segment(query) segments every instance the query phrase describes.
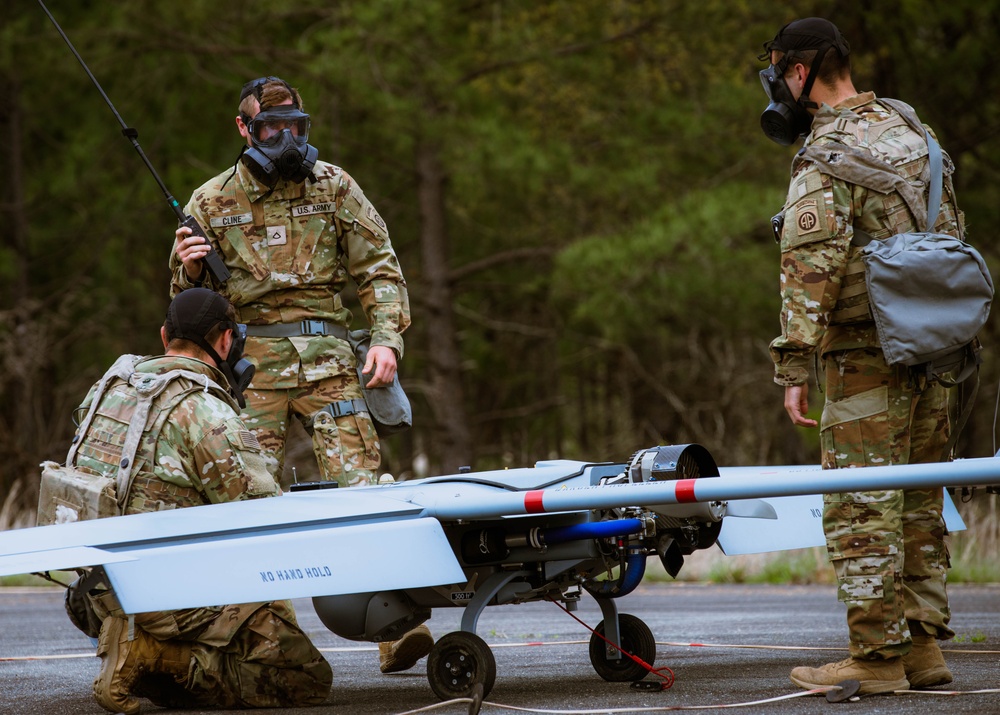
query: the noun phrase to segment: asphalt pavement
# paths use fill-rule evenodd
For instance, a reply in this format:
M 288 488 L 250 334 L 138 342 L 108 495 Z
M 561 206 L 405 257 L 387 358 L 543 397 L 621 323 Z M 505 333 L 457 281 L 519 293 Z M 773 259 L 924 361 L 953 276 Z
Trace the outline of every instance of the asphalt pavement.
M 544 602 L 486 608 L 479 621 L 478 633 L 494 651 L 497 668 L 496 684 L 478 711 L 485 715 L 515 712 L 544 713 L 627 713 L 662 712 L 678 709 L 711 712 L 742 703 L 740 710 L 764 714 L 840 713 L 1000 713 L 1000 585 L 954 585 L 950 590 L 956 639 L 944 645 L 946 660 L 956 679 L 952 686 L 918 694 L 876 696 L 837 705 L 821 696 L 791 697 L 801 692 L 787 680 L 789 671 L 797 665 L 819 665 L 846 657 L 844 613 L 830 586 L 709 585 L 674 583 L 644 585 L 618 602 L 621 611 L 640 617 L 651 629 L 657 644 L 654 668 L 669 667 L 675 682 L 666 690 L 638 691 L 626 683 L 605 682 L 595 671 L 588 656 L 589 631 L 553 604 Z M 91 683 L 100 665 L 89 640 L 69 623 L 63 611 L 61 589 L 6 589 L 0 589 L 0 713 L 51 713 L 98 714 L 104 712 L 91 697 Z M 345 641 L 324 629 L 308 600 L 296 600 L 299 622 L 333 665 L 334 683 L 328 702 L 315 708 L 267 710 L 276 715 L 287 713 L 393 715 L 415 711 L 465 715 L 476 708 L 467 701 L 441 702 L 430 689 L 424 660 L 408 673 L 380 675 L 375 645 Z M 459 628 L 461 609 L 438 609 L 428 623 L 436 638 Z M 595 601 L 585 596 L 575 615 L 593 628 L 602 618 Z M 171 713 L 144 701 L 143 713 Z

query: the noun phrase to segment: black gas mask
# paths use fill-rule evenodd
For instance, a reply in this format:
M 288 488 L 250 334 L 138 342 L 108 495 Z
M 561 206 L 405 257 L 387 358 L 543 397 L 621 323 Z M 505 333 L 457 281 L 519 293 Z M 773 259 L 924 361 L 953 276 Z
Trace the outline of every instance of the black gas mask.
M 241 117 L 250 134 L 250 146 L 241 153 L 241 159 L 254 176 L 268 187 L 274 187 L 280 179 L 301 183 L 311 174 L 318 158 L 318 150 L 308 143 L 310 116 L 301 111 L 297 93 L 286 82 L 276 77 L 261 77 L 245 84 L 241 93 L 241 102 L 252 94 L 261 103 L 264 86 L 271 82 L 278 82 L 284 85 L 292 99 L 292 103 L 263 107 L 253 119 L 241 111 Z
M 799 138 L 807 135 L 811 127 L 813 117 L 807 108 L 817 106 L 807 98 L 814 79 L 814 73 L 811 69 L 799 99 L 795 100 L 784 78 L 784 74 L 787 68 L 787 54 L 779 63 L 759 72 L 760 78 L 769 102 L 760 119 L 762 129 L 768 138 L 783 146 L 790 146 Z
M 247 334 L 246 326 L 231 320 L 226 314 L 230 303 L 222 296 L 206 288 L 190 288 L 180 293 L 170 304 L 165 324 L 168 340 L 179 339 L 189 340 L 203 349 L 215 362 L 228 381 L 231 393 L 242 409 L 246 404 L 243 392 L 252 380 L 256 367 L 243 356 Z M 217 324 L 224 330 L 229 329 L 233 331 L 233 340 L 226 359 L 222 359 L 205 337 Z
M 318 149 L 307 143 L 310 124 L 309 116 L 292 105 L 278 105 L 260 112 L 250 122 L 248 127 L 251 137 L 251 146 L 243 153 L 242 160 L 260 181 L 271 188 L 280 179 L 301 183 L 310 175 L 318 158 Z
M 247 335 L 247 326 L 244 324 L 227 321 L 223 329 L 233 329 L 233 341 L 226 359 L 221 360 L 214 350 L 208 349 L 209 354 L 217 361 L 220 369 L 226 377 L 230 385 L 230 391 L 242 409 L 246 406 L 244 391 L 250 383 L 255 373 L 255 366 L 248 359 L 243 356 Z
M 781 29 L 774 39 L 764 45 L 765 52 L 759 55 L 758 59 L 770 61 L 772 51 L 784 53 L 779 62 L 759 72 L 760 78 L 769 102 L 760 119 L 762 129 L 767 137 L 780 145 L 788 146 L 809 133 L 814 116 L 807 110 L 819 108 L 817 104 L 809 99 L 809 95 L 827 51 L 832 47 L 844 58 L 850 53 L 849 45 L 834 25 L 823 18 L 807 18 L 792 22 Z M 784 77 L 789 65 L 794 62 L 796 51 L 817 50 L 799 98 L 795 99 Z

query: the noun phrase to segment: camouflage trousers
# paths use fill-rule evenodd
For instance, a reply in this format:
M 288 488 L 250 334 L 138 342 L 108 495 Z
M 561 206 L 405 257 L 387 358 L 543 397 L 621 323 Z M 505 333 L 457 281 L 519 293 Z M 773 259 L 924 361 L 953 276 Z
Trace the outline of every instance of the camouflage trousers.
M 918 627 L 939 639 L 953 638 L 946 588 L 948 557 L 943 516 L 943 489 L 929 489 L 825 494 L 823 522 L 829 556 L 837 575 L 839 599 L 846 604 L 852 657 L 888 658 L 908 653 L 911 647 L 911 629 Z M 945 387 L 919 383 L 904 366 L 888 367 L 880 349 L 860 349 L 833 352 L 823 357 L 827 398 L 820 425 L 823 469 L 935 462 L 940 459 L 949 435 L 948 398 Z
M 328 698 L 332 682 L 332 670 L 328 662 L 298 626 L 290 603 L 280 601 L 264 604 L 244 604 L 221 607 L 135 614 L 135 625 L 159 640 L 189 641 L 192 645 L 192 666 L 184 688 L 197 706 L 208 708 L 293 707 L 322 704 Z
M 257 437 L 267 466 L 275 481 L 280 484 L 284 466 L 285 444 L 289 420 L 293 416 L 300 421 L 311 436 L 313 449 L 322 480 L 338 481 L 342 487 L 375 483 L 380 461 L 380 445 L 374 425 L 367 411 L 336 417 L 322 409 L 329 405 L 345 400 L 362 398 L 363 394 L 357 379 L 350 376 L 337 376 L 313 382 L 302 382 L 297 388 L 274 390 L 251 389 L 246 392 L 247 406 L 240 416 Z

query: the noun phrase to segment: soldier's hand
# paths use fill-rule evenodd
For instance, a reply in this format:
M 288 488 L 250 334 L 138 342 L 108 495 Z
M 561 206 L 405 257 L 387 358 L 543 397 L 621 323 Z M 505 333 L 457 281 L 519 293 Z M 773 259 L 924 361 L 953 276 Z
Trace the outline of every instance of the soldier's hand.
M 788 386 L 785 389 L 785 393 L 784 406 L 792 421 L 796 426 L 813 427 L 818 425 L 817 421 L 804 416 L 808 413 L 808 384 Z
M 203 270 L 202 259 L 210 252 L 211 247 L 203 237 L 192 235 L 192 230 L 185 226 L 181 226 L 175 232 L 174 252 L 178 259 L 183 265 L 189 280 L 196 281 L 200 278 Z
M 386 346 L 371 346 L 368 352 L 365 365 L 362 370 L 363 375 L 372 375 L 372 379 L 365 386 L 371 388 L 387 386 L 393 382 L 397 369 L 397 363 L 395 351 L 391 348 Z

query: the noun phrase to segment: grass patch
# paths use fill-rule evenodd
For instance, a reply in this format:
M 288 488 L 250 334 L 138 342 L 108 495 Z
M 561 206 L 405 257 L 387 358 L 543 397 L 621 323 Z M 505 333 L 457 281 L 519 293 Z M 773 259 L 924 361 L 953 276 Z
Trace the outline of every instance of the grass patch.
M 994 583 L 1000 583 L 1000 564 L 994 560 L 986 561 L 976 554 L 965 553 L 961 556 L 952 556 L 952 566 L 948 573 L 948 583 L 973 583 L 977 584 Z
M 963 498 L 961 494 L 954 495 L 957 508 L 967 527 L 964 531 L 956 532 L 949 537 L 949 546 L 952 566 L 947 577 L 950 583 L 1000 583 L 1000 495 L 989 494 L 980 489 L 970 497 Z
M 57 587 L 58 585 L 41 577 L 31 574 L 4 576 L 0 577 L 0 587 L 33 587 L 46 586 Z M 57 578 L 65 585 L 76 579 L 76 574 L 71 572 L 59 572 L 52 575 Z
M 760 554 L 727 557 L 723 556 L 715 561 L 704 579 L 713 583 L 791 584 L 827 584 L 833 582 L 832 570 L 826 560 L 824 549 L 819 547 Z
M 962 634 L 957 634 L 951 642 L 958 644 L 963 643 L 973 643 L 980 644 L 985 643 L 989 640 L 983 633 L 979 632 L 970 635 Z
M 678 576 L 677 581 L 719 583 L 822 584 L 833 583 L 832 569 L 826 561 L 824 548 L 817 547 L 778 552 L 733 556 L 726 556 L 720 549 L 714 548 L 698 551 L 686 557 L 684 565 Z M 668 582 L 672 580 L 657 559 L 651 557 L 647 562 L 645 580 L 655 582 Z

